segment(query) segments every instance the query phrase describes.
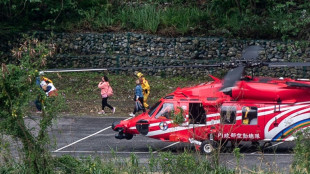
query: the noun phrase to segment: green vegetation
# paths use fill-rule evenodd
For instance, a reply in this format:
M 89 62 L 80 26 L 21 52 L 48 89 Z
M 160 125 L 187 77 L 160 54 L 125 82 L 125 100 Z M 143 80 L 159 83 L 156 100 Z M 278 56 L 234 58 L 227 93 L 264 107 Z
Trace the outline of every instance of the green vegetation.
M 141 163 L 139 159 L 135 154 L 131 154 L 129 158 L 122 158 L 115 156 L 112 158 L 103 160 L 99 157 L 82 157 L 81 160 L 68 155 L 52 158 L 50 160 L 53 164 L 53 168 L 54 170 L 48 173 L 84 174 L 101 173 L 115 174 L 122 173 L 134 174 L 141 173 L 166 173 L 175 174 L 180 173 L 189 174 L 196 173 L 227 174 L 231 174 L 235 173 L 234 170 L 230 170 L 224 167 L 216 166 L 212 166 L 208 160 L 204 159 L 204 157 L 193 153 L 185 152 L 179 155 L 174 155 L 171 153 L 161 153 L 154 155 L 150 153 L 151 156 L 148 163 L 146 164 Z M 2 165 L 0 168 L 0 172 L 5 173 L 28 173 L 25 165 L 12 164 L 14 165 Z
M 12 171 L 10 170 L 16 171 L 10 166 L 14 163 L 14 158 L 10 158 L 10 142 L 7 137 L 9 137 L 19 143 L 21 148 L 19 156 L 24 173 L 51 173 L 53 164 L 50 161 L 51 155 L 47 147 L 50 145 L 50 141 L 47 128 L 52 125 L 52 121 L 56 116 L 57 112 L 60 108 L 62 101 L 61 97 L 48 98 L 44 92 L 36 85 L 36 78 L 38 75 L 37 68 L 43 68 L 46 63 L 46 59 L 53 54 L 53 50 L 47 44 L 41 43 L 36 40 L 27 39 L 19 48 L 12 51 L 17 60 L 17 64 L 1 65 L 0 80 L 0 120 L 0 131 L 1 137 L 0 150 L 6 153 L 0 153 L 0 159 L 4 159 L 8 166 L 1 169 L 5 173 Z M 29 112 L 27 110 L 29 103 L 35 100 L 36 99 L 42 104 L 42 117 L 39 119 L 37 128 L 30 128 L 24 121 L 24 117 L 29 116 Z M 13 167 L 20 167 L 18 164 Z
M 0 3 L 0 20 L 1 24 L 0 31 L 1 35 L 11 32 L 31 30 L 78 31 L 95 31 L 99 32 L 116 31 L 139 31 L 172 36 L 179 35 L 212 35 L 229 37 L 269 39 L 271 38 L 282 39 L 300 39 L 308 40 L 310 37 L 310 2 L 306 0 L 291 1 L 277 0 L 270 1 L 262 0 L 214 0 L 210 1 L 174 0 L 142 0 L 138 1 L 130 0 L 123 1 L 119 0 L 96 0 L 82 1 L 72 0 L 59 2 L 51 0 L 31 0 L 33 1 L 2 0 Z
M 183 123 L 184 123 L 185 120 L 184 119 L 185 116 L 184 111 L 181 107 L 178 107 L 176 111 L 172 111 L 172 119 L 174 124 L 181 125 Z
M 294 149 L 295 154 L 293 163 L 292 167 L 293 173 L 309 173 L 310 171 L 310 150 L 309 152 L 310 146 L 310 134 L 309 127 L 302 132 L 298 132 L 297 134 L 297 138 L 296 145 Z

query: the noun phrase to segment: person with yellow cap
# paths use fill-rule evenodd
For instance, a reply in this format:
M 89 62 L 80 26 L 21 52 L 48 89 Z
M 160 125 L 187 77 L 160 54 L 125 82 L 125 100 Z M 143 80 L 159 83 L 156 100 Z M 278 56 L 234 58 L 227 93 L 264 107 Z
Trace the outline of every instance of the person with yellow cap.
M 147 100 L 150 93 L 150 86 L 148 82 L 145 78 L 143 74 L 140 72 L 136 72 L 136 74 L 140 81 L 142 87 L 143 97 L 143 104 L 145 108 L 147 108 L 150 106 L 147 104 Z

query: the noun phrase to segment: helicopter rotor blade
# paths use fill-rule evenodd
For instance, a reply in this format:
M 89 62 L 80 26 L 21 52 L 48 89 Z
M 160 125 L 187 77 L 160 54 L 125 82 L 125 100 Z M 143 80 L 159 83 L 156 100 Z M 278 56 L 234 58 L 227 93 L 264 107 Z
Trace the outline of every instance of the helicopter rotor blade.
M 286 84 L 290 87 L 305 87 L 310 88 L 310 85 L 304 83 L 292 82 L 286 82 Z
M 268 65 L 268 67 L 306 67 L 310 66 L 310 62 L 276 62 L 272 63 L 264 63 Z
M 117 70 L 125 70 L 134 69 L 132 70 L 139 69 L 151 69 L 149 68 L 157 69 L 174 68 L 204 68 L 215 67 L 219 67 L 223 65 L 219 64 L 214 64 L 212 65 L 196 65 L 178 66 L 151 66 L 135 67 L 116 67 L 98 68 L 87 68 L 69 69 L 51 69 L 43 70 L 41 71 L 46 73 L 61 72 L 78 72 L 95 71 L 100 71 Z
M 244 70 L 244 66 L 240 66 L 238 67 L 233 69 L 228 72 L 225 76 L 223 80 L 224 81 L 223 85 L 220 90 L 221 91 L 226 90 L 224 89 L 232 87 L 237 83 L 235 82 L 239 81 L 242 75 Z
M 247 60 L 254 60 L 258 59 L 259 55 L 259 52 L 263 50 L 264 49 L 260 46 L 254 45 L 256 46 L 250 46 L 243 50 L 242 55 L 242 59 Z

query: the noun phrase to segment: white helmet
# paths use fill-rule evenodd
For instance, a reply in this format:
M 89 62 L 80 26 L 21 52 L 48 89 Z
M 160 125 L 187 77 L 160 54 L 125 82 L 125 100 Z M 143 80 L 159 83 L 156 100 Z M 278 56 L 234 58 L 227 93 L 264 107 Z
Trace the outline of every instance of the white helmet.
M 44 81 L 41 81 L 40 86 L 42 87 L 47 85 L 48 84 Z

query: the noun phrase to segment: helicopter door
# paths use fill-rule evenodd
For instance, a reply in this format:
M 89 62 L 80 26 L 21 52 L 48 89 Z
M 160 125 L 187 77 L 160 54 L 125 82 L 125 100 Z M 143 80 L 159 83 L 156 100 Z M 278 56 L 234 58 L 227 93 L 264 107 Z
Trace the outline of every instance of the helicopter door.
M 206 113 L 203 107 L 202 103 L 189 103 L 189 120 L 190 120 L 189 124 L 205 124 L 206 122 Z

